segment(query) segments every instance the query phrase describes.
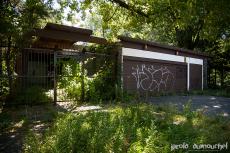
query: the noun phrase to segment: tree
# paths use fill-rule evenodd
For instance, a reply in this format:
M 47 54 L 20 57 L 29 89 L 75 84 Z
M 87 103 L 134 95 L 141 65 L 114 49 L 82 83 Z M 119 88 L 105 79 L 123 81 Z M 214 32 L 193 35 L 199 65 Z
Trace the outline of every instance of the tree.
M 221 83 L 223 87 L 224 71 L 227 69 L 226 66 L 229 60 L 229 56 L 226 56 L 229 52 L 225 46 L 229 40 L 230 22 L 230 3 L 226 0 L 214 1 L 216 0 L 206 0 L 202 1 L 196 0 L 131 0 L 102 0 L 92 1 L 86 0 L 81 2 L 81 9 L 83 13 L 89 11 L 88 15 L 93 16 L 89 21 L 91 25 L 100 23 L 100 26 L 97 26 L 102 36 L 109 38 L 113 38 L 120 34 L 124 34 L 129 36 L 151 40 L 159 41 L 163 43 L 172 44 L 176 46 L 193 50 L 198 49 L 204 52 L 208 52 L 215 57 L 211 62 L 220 73 Z M 101 20 L 95 20 L 94 16 Z M 224 42 L 222 36 L 226 37 Z
M 132 34 L 137 31 L 146 33 L 146 35 L 140 37 L 145 37 L 148 39 L 154 39 L 158 41 L 162 41 L 167 43 L 171 43 L 180 47 L 191 49 L 202 48 L 203 42 L 205 40 L 215 40 L 221 38 L 221 33 L 224 33 L 230 26 L 229 17 L 228 13 L 230 10 L 229 4 L 227 0 L 216 1 L 212 0 L 207 1 L 189 0 L 182 1 L 178 0 L 143 0 L 132 0 L 128 1 L 120 0 L 112 0 L 106 1 L 102 0 L 96 1 L 90 1 L 90 2 L 86 0 L 82 2 L 85 7 L 86 5 L 88 9 L 91 9 L 93 14 L 98 14 L 102 16 L 102 26 L 109 32 L 113 32 L 114 28 L 115 29 L 121 29 L 121 31 L 127 30 Z M 115 30 L 114 33 L 116 36 L 117 30 Z M 86 7 L 82 8 L 85 9 Z
M 36 27 L 38 27 L 42 25 L 42 20 L 45 20 L 47 16 L 48 18 L 48 13 L 51 9 L 50 5 L 51 1 L 47 1 L 46 4 L 39 0 L 14 1 L 8 0 L 4 0 L 0 2 L 1 9 L 0 10 L 0 29 L 1 43 L 2 47 L 6 47 L 5 58 L 6 59 L 4 59 L 2 55 L 0 64 L 1 70 L 2 72 L 2 64 L 3 60 L 6 60 L 5 61 L 6 65 L 6 69 L 8 80 L 9 92 L 11 95 L 13 87 L 13 68 L 15 63 L 15 59 L 17 52 L 17 50 L 13 47 L 15 46 L 19 47 L 18 49 L 26 45 L 26 40 L 28 40 L 28 38 L 24 36 L 31 30 Z M 1 55 L 4 54 L 1 51 Z

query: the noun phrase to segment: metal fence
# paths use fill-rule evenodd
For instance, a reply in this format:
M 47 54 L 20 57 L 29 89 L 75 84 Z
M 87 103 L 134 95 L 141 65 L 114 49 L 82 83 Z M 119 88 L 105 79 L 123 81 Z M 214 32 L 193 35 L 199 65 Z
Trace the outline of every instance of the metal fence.
M 6 50 L 2 46 L 1 51 L 0 75 L 1 83 L 1 88 L 0 95 L 2 102 L 4 97 L 5 104 L 30 104 L 32 105 L 40 103 L 53 102 L 79 101 L 83 102 L 89 100 L 89 97 L 95 96 L 91 90 L 95 90 L 90 84 L 97 76 L 106 71 L 110 72 L 110 74 L 106 75 L 104 79 L 114 83 L 116 82 L 116 76 L 117 70 L 115 65 L 117 58 L 116 54 L 90 52 L 85 50 L 81 51 L 74 49 L 53 49 L 31 48 L 25 48 L 21 50 L 13 58 L 9 59 L 6 58 Z M 10 68 L 12 73 L 10 73 L 6 70 Z M 7 65 L 7 59 L 10 64 L 11 65 Z

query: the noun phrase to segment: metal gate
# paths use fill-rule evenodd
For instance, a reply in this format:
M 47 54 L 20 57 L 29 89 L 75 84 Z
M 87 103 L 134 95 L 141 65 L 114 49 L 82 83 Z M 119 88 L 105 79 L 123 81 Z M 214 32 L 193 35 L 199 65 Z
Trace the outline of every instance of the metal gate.
M 12 78 L 11 88 L 12 90 L 8 95 L 6 99 L 6 104 L 31 104 L 31 105 L 43 103 L 52 102 L 81 101 L 81 102 L 87 100 L 88 88 L 88 84 L 95 76 L 98 72 L 104 69 L 108 69 L 108 62 L 116 63 L 116 56 L 107 54 L 91 52 L 81 52 L 77 50 L 69 49 L 53 49 L 31 48 L 24 48 L 11 62 L 12 75 L 8 76 L 6 70 L 6 66 L 4 66 L 3 71 L 6 72 L 1 75 L 1 81 L 9 82 L 9 77 Z M 1 65 L 5 65 L 6 61 L 5 58 L 1 58 Z M 112 75 L 108 79 L 116 79 L 116 76 Z M 5 87 L 9 88 L 9 83 L 6 83 Z M 115 73 L 116 69 L 110 69 Z
M 18 55 L 16 59 L 15 69 L 15 73 L 13 74 L 14 80 L 13 85 L 14 87 L 12 92 L 10 96 L 10 103 L 12 102 L 16 104 L 30 104 L 32 105 L 40 103 L 53 102 L 54 100 L 54 89 L 53 91 L 54 83 L 54 77 L 55 79 L 54 70 L 54 51 L 52 50 L 47 49 L 29 48 L 24 48 Z
M 110 55 L 108 54 L 91 52 L 71 50 L 66 50 L 56 51 L 54 59 L 56 66 L 55 71 L 56 76 L 54 77 L 55 81 L 54 86 L 54 96 L 57 91 L 54 101 L 60 102 L 73 101 L 83 102 L 88 100 L 87 95 L 89 91 L 89 85 L 99 72 L 107 70 L 112 71 L 112 75 L 106 76 L 106 79 L 113 80 L 112 82 L 116 83 L 116 63 L 117 57 L 114 55 Z M 113 65 L 113 67 L 109 66 L 109 63 Z

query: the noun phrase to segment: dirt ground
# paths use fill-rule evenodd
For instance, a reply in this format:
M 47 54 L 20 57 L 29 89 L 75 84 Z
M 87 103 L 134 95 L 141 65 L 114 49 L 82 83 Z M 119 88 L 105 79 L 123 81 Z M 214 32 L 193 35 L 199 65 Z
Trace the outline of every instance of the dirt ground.
M 62 102 L 60 103 L 55 104 L 57 105 L 50 104 L 35 106 L 22 106 L 0 109 L 0 130 L 1 128 L 0 137 L 0 153 L 21 153 L 23 150 L 23 143 L 28 132 L 32 132 L 38 134 L 43 134 L 52 124 L 58 115 L 58 113 L 75 112 L 85 111 L 92 110 L 97 110 L 102 108 L 99 106 L 86 106 L 76 107 L 70 102 Z
M 50 126 L 51 126 L 57 115 L 57 113 L 63 112 L 67 111 L 68 106 L 56 104 L 58 105 L 54 106 L 52 103 L 47 105 L 33 106 L 21 106 L 1 109 L 0 116 L 0 126 L 1 130 L 0 135 L 0 152 L 7 153 L 18 153 L 22 152 L 23 146 L 23 142 L 25 139 L 25 135 L 30 131 L 38 133 L 36 134 L 41 134 Z

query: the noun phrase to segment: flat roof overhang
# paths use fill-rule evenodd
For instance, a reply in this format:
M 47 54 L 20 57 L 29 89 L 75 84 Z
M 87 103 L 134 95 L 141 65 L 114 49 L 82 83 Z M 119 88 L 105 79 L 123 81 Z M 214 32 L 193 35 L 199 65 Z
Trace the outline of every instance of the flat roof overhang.
M 100 44 L 108 44 L 108 41 L 104 38 L 96 37 L 92 35 L 93 31 L 92 30 L 75 27 L 52 23 L 47 23 L 45 27 L 42 29 L 34 29 L 31 33 L 30 35 L 35 36 L 36 36 L 36 39 L 32 45 L 33 47 L 36 46 L 46 48 L 53 48 L 57 47 L 61 49 L 64 49 L 73 48 L 75 42 L 86 42 Z M 190 50 L 167 45 L 160 44 L 155 42 L 138 39 L 122 36 L 118 36 L 118 39 L 120 39 L 120 42 L 123 47 L 126 47 L 127 43 L 135 45 L 142 45 L 144 49 L 144 50 L 148 50 L 148 47 L 156 47 L 161 48 L 162 51 L 167 50 L 170 54 L 174 54 L 178 52 L 182 54 L 186 54 L 196 56 L 198 56 L 202 58 L 206 58 L 210 56 L 205 54 L 198 51 Z
M 37 38 L 33 44 L 33 46 L 39 46 L 47 48 L 56 48 L 54 47 L 63 48 L 72 48 L 74 43 L 79 42 L 86 42 L 100 44 L 107 44 L 107 40 L 103 38 L 92 36 L 92 30 L 80 28 L 69 26 L 51 23 L 47 23 L 47 25 L 42 29 L 34 29 L 31 33 L 32 36 L 36 36 Z
M 125 48 L 125 45 L 127 42 L 133 44 L 139 44 L 145 46 L 148 45 L 146 46 L 151 46 L 160 48 L 170 50 L 173 52 L 179 52 L 192 55 L 199 56 L 204 58 L 209 57 L 208 55 L 199 51 L 192 50 L 176 47 L 162 44 L 150 41 L 143 40 L 139 39 L 132 38 L 124 36 L 119 36 L 117 37 L 121 40 L 120 42 Z M 146 47 L 142 47 L 144 48 Z

